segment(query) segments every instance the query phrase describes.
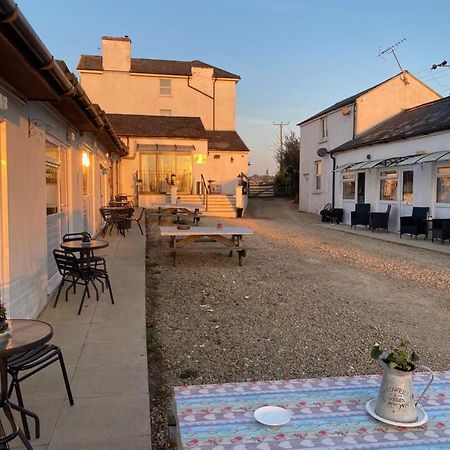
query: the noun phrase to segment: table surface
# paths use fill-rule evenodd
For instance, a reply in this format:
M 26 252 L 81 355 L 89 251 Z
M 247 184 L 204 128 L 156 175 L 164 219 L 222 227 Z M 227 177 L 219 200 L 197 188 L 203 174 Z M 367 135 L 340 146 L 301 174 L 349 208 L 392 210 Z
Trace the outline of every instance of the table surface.
M 162 209 L 183 209 L 194 210 L 196 209 L 200 211 L 205 209 L 204 205 L 184 204 L 155 204 L 157 205 L 152 205 L 152 207 Z
M 405 428 L 387 425 L 374 419 L 366 413 L 365 403 L 376 396 L 382 378 L 378 375 L 306 379 L 266 382 L 254 382 L 174 387 L 180 448 L 194 450 L 240 450 L 251 449 L 266 450 L 288 448 L 296 449 L 311 448 L 366 449 L 450 449 L 450 372 L 435 372 L 435 381 L 420 402 L 430 418 L 426 424 L 415 428 Z M 254 410 L 265 405 L 276 405 L 289 409 L 293 416 L 288 424 L 277 427 L 270 427 L 257 423 L 253 416 Z M 424 387 L 429 379 L 426 374 L 414 374 L 414 386 L 417 391 Z
M 188 229 L 179 230 L 176 226 L 161 226 L 160 229 L 161 236 L 210 236 L 219 235 L 223 236 L 232 235 L 252 235 L 253 231 L 246 227 L 225 227 L 220 228 L 214 227 L 203 227 L 199 226 L 191 227 Z
M 95 239 L 83 244 L 81 240 L 68 241 L 60 244 L 61 248 L 68 250 L 74 251 L 87 250 L 101 249 L 109 246 L 109 242 L 103 240 L 99 240 Z
M 53 332 L 51 325 L 43 321 L 23 319 L 9 319 L 9 326 L 7 332 L 1 335 L 0 336 L 0 357 L 7 357 L 15 353 L 19 353 L 41 345 L 51 339 Z

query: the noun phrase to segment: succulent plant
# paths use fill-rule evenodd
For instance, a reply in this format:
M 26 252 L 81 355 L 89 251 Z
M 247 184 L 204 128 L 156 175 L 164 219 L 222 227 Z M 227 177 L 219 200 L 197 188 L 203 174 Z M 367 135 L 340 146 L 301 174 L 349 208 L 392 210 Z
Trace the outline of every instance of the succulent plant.
M 370 353 L 372 358 L 376 359 L 380 359 L 386 363 L 391 368 L 404 371 L 411 371 L 415 369 L 415 363 L 420 359 L 414 350 L 410 351 L 410 342 L 408 338 L 404 338 L 399 345 L 391 350 L 382 349 L 378 343 L 373 346 Z

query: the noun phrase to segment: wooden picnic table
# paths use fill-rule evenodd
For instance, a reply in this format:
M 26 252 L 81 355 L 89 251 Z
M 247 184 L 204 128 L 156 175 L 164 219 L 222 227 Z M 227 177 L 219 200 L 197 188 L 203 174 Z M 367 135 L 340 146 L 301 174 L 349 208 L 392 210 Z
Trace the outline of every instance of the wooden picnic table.
M 165 214 L 166 211 L 170 214 L 177 214 L 177 222 L 179 222 L 180 216 L 182 214 L 193 216 L 194 222 L 198 225 L 200 218 L 201 211 L 205 210 L 205 205 L 187 204 L 158 204 L 150 206 L 158 210 L 158 222 L 160 223 L 162 218 Z
M 246 256 L 246 249 L 240 244 L 244 235 L 252 235 L 254 231 L 245 227 L 232 227 L 228 226 L 222 227 L 188 227 L 188 229 L 174 226 L 162 226 L 160 229 L 161 237 L 170 237 L 169 246 L 171 255 L 173 259 L 173 265 L 176 265 L 176 254 L 197 251 L 216 251 L 225 249 L 229 251 L 229 256 L 232 256 L 233 251 L 236 251 L 239 257 L 239 265 L 242 266 L 242 258 Z M 198 244 L 213 243 L 214 242 L 221 246 L 197 245 Z

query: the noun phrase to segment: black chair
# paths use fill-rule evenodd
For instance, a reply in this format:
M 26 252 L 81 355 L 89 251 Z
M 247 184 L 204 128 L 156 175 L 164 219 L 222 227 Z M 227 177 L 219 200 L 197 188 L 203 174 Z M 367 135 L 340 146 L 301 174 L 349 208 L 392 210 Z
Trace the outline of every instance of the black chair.
M 389 218 L 391 207 L 392 206 L 388 204 L 386 212 L 371 212 L 370 215 L 370 228 L 372 232 L 376 229 L 385 229 L 387 233 L 388 231 L 388 226 Z
M 68 301 L 68 291 L 73 287 L 77 285 L 84 285 L 84 290 L 81 302 L 79 307 L 78 314 L 80 314 L 83 306 L 86 295 L 90 298 L 89 287 L 90 282 L 96 291 L 96 300 L 98 301 L 99 295 L 98 290 L 94 282 L 97 280 L 105 280 L 106 286 L 110 294 L 111 303 L 114 304 L 114 299 L 108 274 L 106 270 L 92 267 L 80 265 L 79 260 L 71 253 L 55 249 L 53 252 L 59 273 L 62 275 L 62 279 L 58 289 L 57 295 L 53 307 L 56 307 L 63 285 L 68 281 L 70 284 L 65 293 L 66 301 Z
M 140 221 L 142 219 L 145 209 L 146 208 L 142 208 L 140 213 L 139 216 L 137 216 L 133 215 L 130 219 L 130 220 L 135 222 L 138 224 L 140 231 L 142 235 L 144 234 L 141 226 Z
M 104 257 L 95 256 L 92 249 L 87 257 L 80 258 L 80 262 L 94 267 L 99 267 L 100 265 L 102 269 L 106 270 L 105 261 Z M 81 241 L 85 236 L 90 240 L 92 240 L 90 233 L 83 231 L 84 232 L 68 233 L 63 236 L 63 242 L 74 241 Z
M 433 219 L 432 222 L 432 242 L 436 239 L 441 240 L 441 241 L 443 245 L 445 240 L 450 240 L 450 219 Z
M 370 223 L 370 204 L 364 203 L 359 203 L 355 204 L 355 211 L 351 211 L 351 227 L 358 225 L 364 225 L 367 227 Z
M 429 211 L 429 207 L 413 207 L 412 216 L 404 216 L 400 217 L 400 239 L 403 234 L 410 234 L 411 236 L 415 235 L 416 240 L 418 235 L 424 234 L 426 239 L 428 234 L 428 230 L 427 217 Z
M 8 393 L 8 399 L 15 390 L 18 405 L 24 409 L 24 403 L 20 383 L 55 362 L 59 362 L 70 405 L 73 406 L 74 402 L 61 349 L 55 345 L 45 344 L 38 348 L 14 355 L 7 359 L 7 370 L 12 379 Z M 25 434 L 28 439 L 31 439 L 27 419 L 25 414 L 21 412 L 21 417 Z M 36 420 L 36 438 L 39 438 L 40 431 L 39 428 L 39 420 Z M 21 375 L 22 371 L 25 374 Z

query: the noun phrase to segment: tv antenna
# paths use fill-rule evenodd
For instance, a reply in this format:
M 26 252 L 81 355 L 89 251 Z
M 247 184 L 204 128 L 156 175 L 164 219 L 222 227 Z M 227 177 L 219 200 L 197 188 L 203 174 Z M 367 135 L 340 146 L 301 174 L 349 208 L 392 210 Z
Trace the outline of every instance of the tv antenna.
M 402 39 L 386 49 L 382 51 L 379 49 L 378 57 L 380 57 L 384 59 L 383 56 L 385 55 L 392 54 L 403 75 L 402 76 L 401 78 L 405 85 L 408 84 L 408 80 L 404 74 L 404 70 L 400 63 L 398 58 L 396 54 L 396 51 L 399 45 L 405 41 L 406 41 L 406 38 Z

